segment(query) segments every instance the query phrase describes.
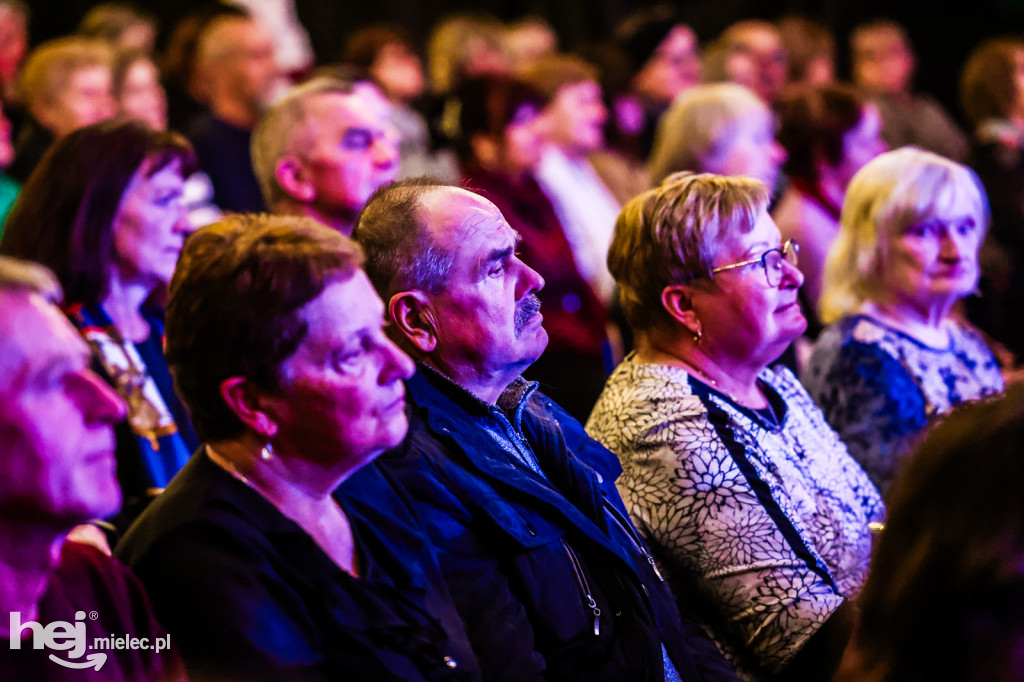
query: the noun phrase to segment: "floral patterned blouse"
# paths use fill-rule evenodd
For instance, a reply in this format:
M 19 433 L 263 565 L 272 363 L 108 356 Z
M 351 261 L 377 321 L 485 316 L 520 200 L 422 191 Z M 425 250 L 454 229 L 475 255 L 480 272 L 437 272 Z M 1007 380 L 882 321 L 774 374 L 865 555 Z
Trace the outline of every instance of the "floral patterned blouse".
M 815 345 L 803 382 L 824 413 L 827 420 L 839 433 L 852 454 L 885 494 L 900 464 L 932 417 L 946 413 L 961 403 L 998 393 L 1003 390 L 1003 380 L 995 358 L 980 336 L 972 330 L 953 322 L 949 324 L 950 344 L 947 348 L 933 348 L 869 316 L 854 315 L 836 322 L 824 331 Z
M 678 368 L 637 362 L 631 355 L 614 371 L 586 427 L 590 434 L 619 456 L 624 470 L 617 484 L 637 526 L 646 533 L 680 602 L 699 609 L 709 633 L 742 674 L 749 679 L 768 678 L 782 669 L 845 599 L 858 595 L 866 574 L 871 546 L 868 522 L 883 520 L 885 508 L 874 485 L 853 459 L 795 377 L 787 369 L 763 370 L 759 381 L 772 407 L 764 411 L 745 408 Z

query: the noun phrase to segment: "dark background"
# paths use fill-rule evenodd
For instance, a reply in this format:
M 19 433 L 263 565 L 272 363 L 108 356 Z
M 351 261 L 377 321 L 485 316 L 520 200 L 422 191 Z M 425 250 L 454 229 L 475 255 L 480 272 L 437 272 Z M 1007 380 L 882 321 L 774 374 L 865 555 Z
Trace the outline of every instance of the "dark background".
M 918 55 L 917 87 L 936 96 L 957 118 L 963 117 L 955 95 L 960 68 L 971 47 L 987 36 L 1024 32 L 1024 0 L 966 0 L 959 2 L 916 0 L 677 0 L 674 4 L 697 33 L 702 43 L 712 40 L 724 27 L 741 18 L 754 17 L 773 19 L 790 12 L 800 12 L 829 26 L 836 34 L 839 51 L 839 75 L 848 74 L 846 42 L 850 29 L 866 19 L 889 17 L 906 26 Z M 564 49 L 572 49 L 606 38 L 624 16 L 653 2 L 613 0 L 295 0 L 299 16 L 308 31 L 320 62 L 332 61 L 344 37 L 355 28 L 382 20 L 399 23 L 424 40 L 436 20 L 451 12 L 467 11 L 486 12 L 508 21 L 531 13 L 545 17 L 558 32 Z M 31 44 L 72 31 L 95 0 L 28 0 L 32 11 Z M 162 33 L 188 10 L 206 3 L 200 0 L 138 0 L 136 4 L 159 17 Z

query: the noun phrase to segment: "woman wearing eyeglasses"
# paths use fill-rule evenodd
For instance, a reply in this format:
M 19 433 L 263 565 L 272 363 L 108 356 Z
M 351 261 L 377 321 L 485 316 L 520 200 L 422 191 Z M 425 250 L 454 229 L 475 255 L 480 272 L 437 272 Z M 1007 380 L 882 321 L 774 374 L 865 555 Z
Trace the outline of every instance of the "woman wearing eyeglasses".
M 885 512 L 878 493 L 790 371 L 768 367 L 807 326 L 796 297 L 803 278 L 796 265 L 797 243 L 781 243 L 779 231 L 767 212 L 768 189 L 751 178 L 682 173 L 668 177 L 662 186 L 630 200 L 619 217 L 609 256 L 609 266 L 620 287 L 623 309 L 636 335 L 636 350 L 614 371 L 587 425 L 588 432 L 620 457 L 624 471 L 617 483 L 638 527 L 648 535 L 680 603 L 701 610 L 706 628 L 747 679 L 830 679 L 852 626 L 850 600 L 857 595 L 865 577 L 871 545 L 868 523 L 881 520 Z
M 977 288 L 979 273 L 978 252 L 989 223 L 988 200 L 976 175 L 966 167 L 926 151 L 908 147 L 877 156 L 855 175 L 847 191 L 839 234 L 827 260 L 821 308 L 822 321 L 832 325 L 820 335 L 802 380 L 855 457 L 885 494 L 903 460 L 930 421 L 961 403 L 1003 391 L 1003 380 L 997 362 L 981 337 L 952 313 L 954 305 Z

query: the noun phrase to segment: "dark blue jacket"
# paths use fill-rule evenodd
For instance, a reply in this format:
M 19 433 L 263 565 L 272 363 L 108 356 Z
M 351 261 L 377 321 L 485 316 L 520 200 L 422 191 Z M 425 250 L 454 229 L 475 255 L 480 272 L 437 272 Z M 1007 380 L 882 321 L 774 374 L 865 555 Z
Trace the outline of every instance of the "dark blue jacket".
M 684 680 L 736 679 L 730 668 L 698 625 L 683 626 L 670 591 L 657 573 L 647 549 L 633 527 L 613 483 L 621 470 L 615 456 L 585 434 L 582 426 L 540 393 L 531 395 L 519 425 L 548 480 L 513 460 L 479 422 L 495 410 L 441 376 L 423 368 L 408 384 L 412 413 L 409 436 L 402 447 L 380 458 L 379 464 L 395 476 L 417 502 L 418 512 L 434 542 L 449 589 L 462 616 L 486 680 L 635 681 L 663 680 L 662 642 Z

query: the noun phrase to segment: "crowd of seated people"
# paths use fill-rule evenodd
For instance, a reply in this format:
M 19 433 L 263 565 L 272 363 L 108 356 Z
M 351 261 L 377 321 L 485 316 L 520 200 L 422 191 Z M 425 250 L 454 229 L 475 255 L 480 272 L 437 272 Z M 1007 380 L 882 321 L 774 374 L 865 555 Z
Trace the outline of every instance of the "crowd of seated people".
M 337 62 L 316 64 L 288 2 L 273 10 L 258 2 L 198 8 L 161 36 L 155 17 L 129 4 L 100 4 L 82 17 L 76 33 L 30 46 L 28 5 L 0 0 L 0 679 L 26 680 L 447 680 L 686 681 L 1018 679 L 1014 459 L 1021 395 L 1013 382 L 1023 337 L 1015 304 L 1020 285 L 1024 37 L 984 40 L 965 62 L 960 89 L 973 137 L 911 82 L 916 64 L 909 36 L 896 22 L 869 20 L 850 33 L 851 83 L 838 81 L 837 36 L 810 18 L 740 19 L 716 35 L 697 35 L 683 13 L 661 5 L 633 13 L 603 43 L 573 52 L 541 16 L 506 23 L 482 14 L 454 14 L 437 22 L 424 52 L 396 16 L 339 33 Z M 100 640 L 142 636 L 162 647 L 102 648 Z M 921 653 L 937 643 L 952 653 L 947 667 Z

